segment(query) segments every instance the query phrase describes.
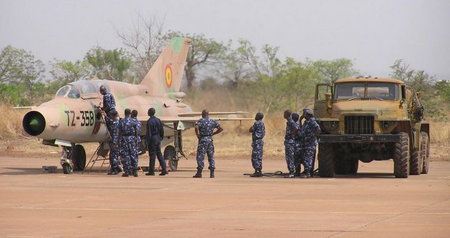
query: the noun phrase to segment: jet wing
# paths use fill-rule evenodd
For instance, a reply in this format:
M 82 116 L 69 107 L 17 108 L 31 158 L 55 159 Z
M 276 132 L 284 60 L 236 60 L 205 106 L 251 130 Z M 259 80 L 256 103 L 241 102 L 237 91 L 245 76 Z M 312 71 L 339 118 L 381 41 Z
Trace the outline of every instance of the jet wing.
M 158 117 L 165 125 L 171 128 L 177 127 L 177 130 L 183 130 L 188 129 L 194 126 L 195 122 L 196 122 L 202 117 Z M 249 118 L 227 117 L 209 117 L 212 119 L 218 121 L 250 121 L 254 120 L 253 118 Z M 138 116 L 138 120 L 143 124 L 141 125 L 145 125 L 148 119 L 148 117 L 142 117 Z
M 248 112 L 240 111 L 237 111 L 233 112 L 209 112 L 209 115 L 233 115 L 244 114 L 248 114 Z M 178 116 L 183 117 L 201 116 L 202 114 L 202 112 L 189 112 L 187 113 L 179 113 Z

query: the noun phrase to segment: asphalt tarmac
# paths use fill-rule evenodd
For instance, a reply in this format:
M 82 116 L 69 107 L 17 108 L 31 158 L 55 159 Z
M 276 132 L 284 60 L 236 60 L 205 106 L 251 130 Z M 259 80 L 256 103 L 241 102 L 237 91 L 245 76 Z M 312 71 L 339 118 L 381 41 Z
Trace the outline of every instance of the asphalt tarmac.
M 407 179 L 395 179 L 393 175 L 393 161 L 374 162 L 360 165 L 358 175 L 338 176 L 334 178 L 290 179 L 275 177 L 251 178 L 242 174 L 252 172 L 250 160 L 243 158 L 233 159 L 217 158 L 216 178 L 210 179 L 206 170 L 202 179 L 192 179 L 196 167 L 195 158 L 180 161 L 179 170 L 164 177 L 148 177 L 140 173 L 138 178 L 130 177 L 111 176 L 95 171 L 85 174 L 78 173 L 67 175 L 63 174 L 60 165 L 57 173 L 42 173 L 42 165 L 58 165 L 58 158 L 31 158 L 2 156 L 0 166 L 0 237 L 194 237 L 198 238 L 225 237 L 366 237 L 450 237 L 450 161 L 432 161 L 430 173 L 426 175 L 411 176 Z M 263 172 L 286 171 L 285 163 L 281 158 L 263 161 Z

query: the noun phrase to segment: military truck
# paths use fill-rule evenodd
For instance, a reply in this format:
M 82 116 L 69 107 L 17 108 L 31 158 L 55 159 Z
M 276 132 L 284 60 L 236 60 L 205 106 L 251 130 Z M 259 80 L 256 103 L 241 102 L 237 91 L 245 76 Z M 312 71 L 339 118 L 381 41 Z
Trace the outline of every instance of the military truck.
M 338 79 L 331 84 L 317 84 L 315 93 L 314 114 L 323 132 L 319 137 L 318 153 L 319 173 L 320 177 L 332 177 L 336 174 L 355 174 L 358 170 L 359 161 L 366 163 L 374 161 L 394 159 L 394 174 L 396 178 L 406 178 L 410 175 L 428 174 L 429 170 L 430 140 L 430 124 L 423 119 L 424 109 L 420 101 L 420 92 L 415 92 L 402 81 L 388 78 L 357 77 L 359 78 Z

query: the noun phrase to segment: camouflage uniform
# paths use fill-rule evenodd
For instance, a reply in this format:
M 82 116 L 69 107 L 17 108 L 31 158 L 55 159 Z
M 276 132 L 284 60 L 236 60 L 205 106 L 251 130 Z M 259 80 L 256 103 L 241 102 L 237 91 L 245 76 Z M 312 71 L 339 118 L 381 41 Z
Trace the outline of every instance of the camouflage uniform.
M 212 137 L 214 128 L 220 128 L 220 124 L 213 120 L 208 117 L 198 119 L 196 126 L 199 130 L 200 138 L 198 142 L 197 155 L 196 160 L 197 158 L 198 169 L 202 170 L 204 167 L 204 156 L 206 152 L 208 159 L 209 165 L 209 169 L 213 170 L 215 169 L 214 150 L 214 146 Z
M 285 157 L 287 165 L 287 167 L 290 173 L 294 173 L 294 159 L 295 145 L 294 138 L 292 138 L 292 134 L 293 132 L 297 127 L 296 123 L 290 118 L 289 118 L 286 124 L 286 131 L 284 144 L 285 146 Z
M 252 154 L 251 159 L 253 168 L 256 170 L 262 170 L 262 165 L 263 147 L 264 143 L 263 139 L 265 135 L 265 126 L 262 120 L 257 120 L 252 127 Z
M 124 170 L 129 170 L 135 168 L 132 166 L 135 166 L 134 161 L 132 163 L 132 160 L 135 154 L 136 145 L 135 128 L 135 122 L 128 116 L 122 119 L 121 118 L 119 125 L 119 129 L 121 137 L 121 146 L 120 150 L 121 150 L 122 163 L 124 167 Z
M 157 157 L 163 172 L 167 172 L 165 160 L 161 152 L 161 142 L 164 137 L 164 130 L 163 125 L 159 118 L 153 116 L 148 119 L 146 127 L 146 145 L 148 146 L 150 159 L 149 162 L 149 173 L 153 173 L 155 169 L 155 157 Z
M 303 147 L 302 146 L 303 156 L 303 164 L 306 171 L 310 171 L 314 168 L 312 168 L 313 162 L 315 158 L 315 154 L 317 143 L 317 139 L 315 138 L 315 134 L 316 128 L 320 127 L 319 126 L 314 117 L 309 118 L 311 119 L 305 120 L 301 130 L 302 141 Z M 313 142 L 311 139 L 314 138 Z
M 119 152 L 119 142 L 119 121 L 117 118 L 114 120 L 108 117 L 105 117 L 105 118 L 111 139 L 109 143 L 110 152 L 109 153 L 109 159 L 112 171 L 118 171 L 119 161 L 118 162 Z
M 294 148 L 295 146 L 294 153 L 294 164 L 296 171 L 300 172 L 300 168 L 303 161 L 302 160 L 303 155 L 302 157 L 303 149 L 302 151 L 303 146 L 303 142 L 301 136 L 301 129 L 299 129 L 294 137 Z M 301 128 L 301 126 L 300 122 L 295 122 L 297 127 L 297 128 Z
M 106 113 L 108 114 L 112 109 L 115 109 L 115 101 L 114 97 L 111 93 L 107 92 L 103 97 L 103 108 L 104 108 Z
M 131 163 L 132 161 L 132 168 L 137 170 L 138 168 L 138 161 L 139 149 L 139 145 L 141 142 L 140 133 L 141 135 L 142 127 L 141 122 L 135 117 L 133 117 L 132 120 L 134 121 L 135 125 L 135 133 L 136 131 L 135 138 L 135 142 L 136 140 L 135 147 L 135 153 L 132 158 Z

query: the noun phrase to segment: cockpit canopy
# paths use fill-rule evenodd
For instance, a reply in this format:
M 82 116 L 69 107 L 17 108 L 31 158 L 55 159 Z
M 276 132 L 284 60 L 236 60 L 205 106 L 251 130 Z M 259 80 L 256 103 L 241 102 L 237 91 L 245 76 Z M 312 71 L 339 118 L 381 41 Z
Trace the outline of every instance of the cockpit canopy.
M 99 89 L 102 84 L 106 87 L 107 91 L 109 91 L 109 86 L 103 82 L 99 81 L 92 81 L 80 80 L 82 81 L 77 81 L 64 86 L 59 89 L 56 94 L 56 98 L 61 97 L 69 98 L 74 99 L 80 98 L 80 96 L 87 94 L 92 94 L 99 93 Z

